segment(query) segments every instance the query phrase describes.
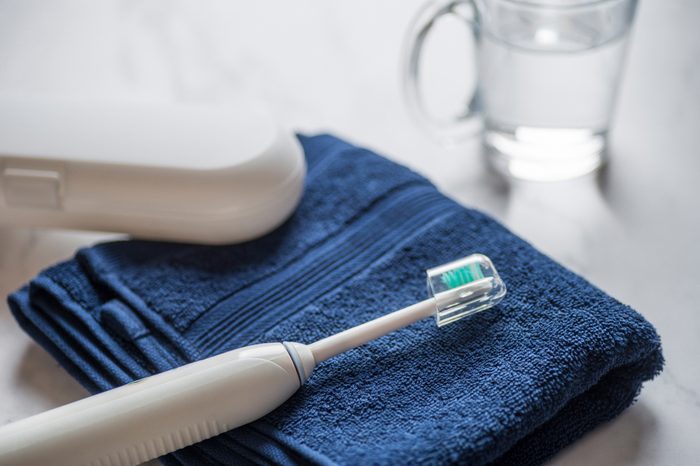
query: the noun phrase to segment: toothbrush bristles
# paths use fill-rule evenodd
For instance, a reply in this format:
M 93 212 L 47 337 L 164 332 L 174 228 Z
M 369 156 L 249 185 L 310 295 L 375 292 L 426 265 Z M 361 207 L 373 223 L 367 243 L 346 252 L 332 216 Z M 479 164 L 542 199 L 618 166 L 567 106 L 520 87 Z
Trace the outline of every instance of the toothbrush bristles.
M 484 278 L 483 272 L 482 271 L 478 264 L 473 263 L 466 266 L 446 272 L 441 276 L 441 280 L 447 289 L 452 289 L 460 287 L 477 280 Z

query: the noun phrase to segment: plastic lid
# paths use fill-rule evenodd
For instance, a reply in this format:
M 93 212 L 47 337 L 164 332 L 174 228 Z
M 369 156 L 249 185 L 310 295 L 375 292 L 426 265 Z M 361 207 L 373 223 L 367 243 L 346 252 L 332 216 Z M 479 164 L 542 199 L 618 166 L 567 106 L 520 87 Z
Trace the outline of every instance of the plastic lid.
M 435 299 L 436 309 L 436 325 L 441 326 L 446 325 L 469 315 L 491 308 L 500 302 L 506 293 L 506 288 L 490 259 L 483 254 L 474 254 L 467 257 L 427 270 L 427 285 L 429 294 Z

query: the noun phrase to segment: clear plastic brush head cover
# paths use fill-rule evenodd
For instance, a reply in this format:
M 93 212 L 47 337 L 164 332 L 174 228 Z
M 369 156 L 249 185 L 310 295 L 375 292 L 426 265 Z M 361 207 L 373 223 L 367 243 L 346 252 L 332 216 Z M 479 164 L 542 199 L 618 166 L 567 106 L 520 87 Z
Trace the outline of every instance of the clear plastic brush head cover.
M 429 294 L 435 299 L 436 309 L 436 322 L 439 327 L 450 323 L 472 314 L 491 308 L 500 302 L 506 293 L 506 287 L 489 258 L 481 254 L 474 254 L 462 259 L 427 270 L 427 284 Z

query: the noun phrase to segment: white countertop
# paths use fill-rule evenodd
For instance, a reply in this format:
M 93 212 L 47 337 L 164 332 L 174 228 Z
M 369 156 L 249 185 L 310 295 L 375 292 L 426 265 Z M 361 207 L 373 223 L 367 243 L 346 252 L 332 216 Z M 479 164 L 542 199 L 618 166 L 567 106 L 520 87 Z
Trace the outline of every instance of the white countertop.
M 505 185 L 484 170 L 477 140 L 445 149 L 414 127 L 405 113 L 398 84 L 399 52 L 405 29 L 422 0 L 371 0 L 231 2 L 223 1 L 78 1 L 0 0 L 0 93 L 171 101 L 233 101 L 239 89 L 264 97 L 287 123 L 305 132 L 330 131 L 373 148 L 425 174 L 444 191 L 464 203 L 487 211 L 544 251 L 643 314 L 661 333 L 667 364 L 662 376 L 645 386 L 639 402 L 614 421 L 596 430 L 557 456 L 551 465 L 696 465 L 700 451 L 700 364 L 700 245 L 700 27 L 700 2 L 689 0 L 645 0 L 640 3 L 612 136 L 612 162 L 603 177 L 561 183 Z M 17 327 L 4 302 L 0 306 L 0 424 L 83 397 L 87 393 Z M 0 292 L 5 296 L 52 263 L 71 256 L 78 247 L 113 236 L 103 234 L 37 231 L 4 227 L 0 229 Z M 443 40 L 445 57 L 461 53 L 462 43 Z

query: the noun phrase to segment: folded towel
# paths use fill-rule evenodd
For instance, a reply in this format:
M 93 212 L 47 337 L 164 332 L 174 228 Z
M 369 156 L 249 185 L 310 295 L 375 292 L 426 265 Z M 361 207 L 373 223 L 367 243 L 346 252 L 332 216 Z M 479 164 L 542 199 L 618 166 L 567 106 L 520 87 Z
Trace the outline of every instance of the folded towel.
M 484 214 L 463 207 L 442 195 L 424 178 L 373 153 L 329 136 L 301 137 L 310 169 L 304 199 L 293 217 L 272 234 L 246 244 L 216 247 L 140 241 L 112 242 L 79 251 L 76 258 L 50 268 L 8 299 L 19 324 L 91 392 L 98 392 L 205 357 L 258 342 L 295 341 L 308 343 L 425 298 L 424 270 L 479 251 L 492 258 L 509 289 L 499 306 L 438 330 L 430 318 L 320 364 L 311 379 L 286 403 L 263 419 L 162 458 L 165 464 L 538 464 L 597 425 L 616 416 L 634 401 L 643 382 L 662 370 L 661 344 L 653 327 L 635 312 L 548 258 Z

